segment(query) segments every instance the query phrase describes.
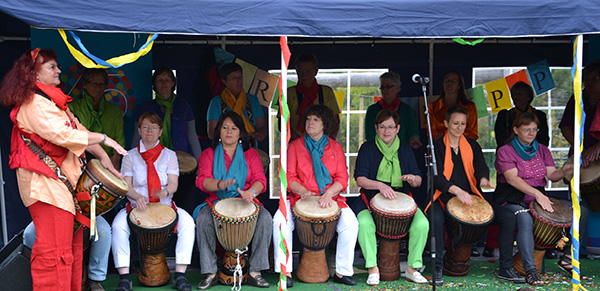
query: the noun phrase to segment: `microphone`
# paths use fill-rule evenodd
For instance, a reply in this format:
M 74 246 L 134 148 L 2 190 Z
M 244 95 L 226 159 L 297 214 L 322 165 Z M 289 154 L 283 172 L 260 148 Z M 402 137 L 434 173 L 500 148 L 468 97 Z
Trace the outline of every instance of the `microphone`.
M 414 74 L 412 77 L 412 81 L 415 83 L 419 84 L 423 84 L 424 85 L 429 83 L 429 78 L 427 77 L 422 77 L 418 74 Z

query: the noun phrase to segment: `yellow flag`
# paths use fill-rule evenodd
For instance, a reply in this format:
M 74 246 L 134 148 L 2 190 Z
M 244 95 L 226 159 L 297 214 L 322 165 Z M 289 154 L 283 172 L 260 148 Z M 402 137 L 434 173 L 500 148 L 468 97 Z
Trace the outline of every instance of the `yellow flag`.
M 502 78 L 485 84 L 486 89 L 492 111 L 494 114 L 504 109 L 509 109 L 513 107 L 506 79 Z

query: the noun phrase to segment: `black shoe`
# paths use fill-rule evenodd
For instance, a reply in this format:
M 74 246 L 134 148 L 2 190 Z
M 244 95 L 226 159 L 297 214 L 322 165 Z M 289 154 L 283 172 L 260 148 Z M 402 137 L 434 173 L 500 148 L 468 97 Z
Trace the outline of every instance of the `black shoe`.
M 433 275 L 433 282 L 435 285 L 436 286 L 442 286 L 443 284 L 443 274 L 442 270 L 438 270 L 440 271 L 435 271 Z
M 201 280 L 197 287 L 200 290 L 205 290 L 209 289 L 213 286 L 217 285 L 218 281 L 218 277 L 216 273 L 214 276 L 214 277 L 211 278 L 207 275 Z
M 118 287 L 114 290 L 117 291 L 130 291 L 133 289 L 132 286 L 132 281 L 128 279 L 121 279 L 119 282 Z
M 294 283 L 293 285 L 293 280 L 291 276 L 287 276 L 286 281 L 286 285 L 288 289 L 292 287 L 293 287 Z
M 485 247 L 485 248 L 483 252 L 483 256 L 486 257 L 494 257 L 494 250 L 496 249 L 489 247 Z
M 559 256 L 555 250 L 548 250 L 547 252 L 546 250 L 545 257 L 547 259 L 555 259 L 559 258 Z
M 192 286 L 189 283 L 187 279 L 183 276 L 177 276 L 179 277 L 175 277 L 173 280 L 172 288 L 179 291 L 190 291 L 192 290 Z
M 353 280 L 351 276 L 342 276 L 341 278 L 334 274 L 333 279 L 334 282 L 352 286 L 357 285 L 357 281 Z
M 498 274 L 498 278 L 499 280 L 511 283 L 523 284 L 527 282 L 526 281 L 525 278 L 521 277 L 511 266 L 511 268 L 499 270 Z
M 271 285 L 259 274 L 254 277 L 252 277 L 249 273 L 248 276 L 247 282 L 249 285 L 261 288 L 267 288 Z
M 471 252 L 471 256 L 473 257 L 477 257 L 481 256 L 481 254 L 475 246 L 473 246 Z

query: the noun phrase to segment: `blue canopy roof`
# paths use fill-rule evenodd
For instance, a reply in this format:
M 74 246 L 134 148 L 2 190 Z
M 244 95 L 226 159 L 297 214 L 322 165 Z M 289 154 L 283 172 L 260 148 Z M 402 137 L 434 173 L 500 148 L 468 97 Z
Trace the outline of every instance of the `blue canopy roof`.
M 511 0 L 377 0 L 373 1 L 353 0 L 275 0 L 268 1 L 234 0 L 207 1 L 203 0 L 86 0 L 5 0 L 0 2 L 0 10 L 36 27 L 119 32 L 151 32 L 181 34 L 298 36 L 337 37 L 366 37 L 432 38 L 467 37 L 509 37 L 563 35 L 596 33 L 600 32 L 600 3 L 596 0 L 547 0 L 533 1 Z

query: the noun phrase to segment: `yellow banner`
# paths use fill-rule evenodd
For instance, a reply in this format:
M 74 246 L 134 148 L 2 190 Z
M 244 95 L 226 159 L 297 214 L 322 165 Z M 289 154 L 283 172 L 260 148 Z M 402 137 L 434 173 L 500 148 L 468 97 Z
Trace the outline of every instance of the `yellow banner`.
M 513 107 L 506 79 L 503 78 L 501 79 L 486 83 L 485 85 L 487 92 L 489 101 L 492 111 L 494 114 L 504 109 L 509 109 Z

